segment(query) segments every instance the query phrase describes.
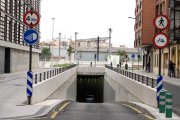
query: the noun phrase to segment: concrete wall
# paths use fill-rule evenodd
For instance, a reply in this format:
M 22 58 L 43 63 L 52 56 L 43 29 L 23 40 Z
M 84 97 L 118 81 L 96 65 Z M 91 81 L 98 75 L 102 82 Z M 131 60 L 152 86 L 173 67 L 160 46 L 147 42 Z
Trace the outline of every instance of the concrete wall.
M 70 80 L 68 80 L 63 84 L 51 95 L 46 99 L 64 99 L 69 100 L 76 101 L 77 91 L 77 87 L 76 89 L 77 83 L 76 78 L 76 74 L 72 75 L 74 76 L 70 76 L 72 77 L 68 79 Z
M 136 101 L 141 102 L 150 106 L 155 107 L 157 108 L 156 93 L 156 89 L 145 85 L 131 79 L 121 75 L 120 74 L 115 72 L 108 69 L 105 69 L 105 79 L 111 86 L 115 91 L 115 101 L 123 101 L 121 100 L 130 101 Z
M 46 100 L 49 96 L 53 95 L 54 92 L 58 91 L 58 89 L 60 90 L 64 90 L 64 92 L 62 91 L 63 95 L 60 97 L 64 98 L 68 98 L 67 94 L 68 88 L 73 82 L 74 79 L 75 81 L 77 77 L 76 72 L 76 67 L 73 68 L 62 73 L 57 76 L 53 77 L 53 78 L 46 80 L 40 83 L 33 86 L 33 93 L 32 97 L 31 101 L 32 99 L 32 104 L 33 104 Z
M 5 60 L 4 62 L 5 58 L 5 48 L 0 46 L 0 74 L 3 73 L 4 73 L 4 68 Z
M 11 67 L 10 71 L 13 72 L 15 72 L 24 70 L 28 70 L 29 66 L 29 52 L 27 51 L 15 49 L 11 49 L 11 59 L 10 57 L 11 61 Z M 39 53 L 33 52 L 32 57 L 32 69 L 34 68 L 38 68 L 39 66 Z
M 104 81 L 104 90 L 103 97 L 103 101 L 107 103 L 108 102 L 115 102 L 115 91 L 111 86 L 105 79 Z
M 104 66 L 102 67 L 77 67 L 77 74 L 84 75 L 104 75 L 105 67 Z

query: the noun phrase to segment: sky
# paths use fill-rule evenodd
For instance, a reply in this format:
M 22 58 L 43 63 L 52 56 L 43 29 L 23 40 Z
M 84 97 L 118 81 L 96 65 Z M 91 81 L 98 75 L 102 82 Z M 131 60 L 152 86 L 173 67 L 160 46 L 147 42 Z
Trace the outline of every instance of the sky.
M 127 17 L 134 17 L 135 4 L 135 0 L 42 0 L 41 5 L 41 18 L 40 22 L 41 36 L 41 41 L 48 41 L 52 40 L 53 22 L 52 18 L 54 18 L 54 31 L 53 38 L 58 38 L 60 32 L 63 38 L 70 38 L 75 39 L 75 32 L 78 32 L 77 39 L 95 38 L 100 37 L 108 37 L 109 35 L 108 29 L 111 28 L 112 30 L 112 42 L 113 46 L 125 45 L 127 47 L 134 47 L 134 27 L 135 19 L 130 19 Z

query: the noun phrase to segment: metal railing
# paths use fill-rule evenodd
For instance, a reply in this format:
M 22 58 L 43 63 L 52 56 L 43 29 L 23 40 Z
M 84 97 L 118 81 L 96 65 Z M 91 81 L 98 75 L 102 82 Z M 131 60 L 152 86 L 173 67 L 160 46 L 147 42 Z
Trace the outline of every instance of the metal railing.
M 157 84 L 156 81 L 156 79 L 151 77 L 146 76 L 139 74 L 135 73 L 125 70 L 119 68 L 115 68 L 107 65 L 105 65 L 105 67 L 114 71 L 120 74 L 130 78 L 134 80 L 142 83 L 147 85 L 148 86 L 152 86 L 150 87 L 155 88 Z
M 48 71 L 36 74 L 33 76 L 33 84 L 37 84 L 43 81 L 58 75 L 63 72 L 68 70 L 76 66 L 77 65 L 69 65 L 71 66 L 67 66 L 62 68 L 58 68 Z

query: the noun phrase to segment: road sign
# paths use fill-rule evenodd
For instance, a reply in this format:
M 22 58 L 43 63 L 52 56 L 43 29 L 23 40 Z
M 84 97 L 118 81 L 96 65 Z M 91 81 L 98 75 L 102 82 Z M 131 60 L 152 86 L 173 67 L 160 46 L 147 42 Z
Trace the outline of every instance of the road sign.
M 39 13 L 35 11 L 31 10 L 29 11 L 28 11 L 24 14 L 23 19 L 24 23 L 31 28 L 35 27 L 38 23 L 39 25 L 40 18 Z
M 155 27 L 160 30 L 164 30 L 169 27 L 170 23 L 170 21 L 166 15 L 160 15 L 156 17 L 155 18 L 153 22 L 154 26 Z
M 28 44 L 28 45 L 32 45 L 36 43 L 39 39 L 39 33 L 34 29 L 29 29 L 25 31 L 23 35 L 24 42 Z
M 156 34 L 153 39 L 154 45 L 158 48 L 160 49 L 166 47 L 167 46 L 169 42 L 169 38 L 168 35 L 162 32 L 161 32 L 157 34 Z
M 131 58 L 135 59 L 133 58 L 135 58 L 135 54 L 133 53 L 131 56 Z

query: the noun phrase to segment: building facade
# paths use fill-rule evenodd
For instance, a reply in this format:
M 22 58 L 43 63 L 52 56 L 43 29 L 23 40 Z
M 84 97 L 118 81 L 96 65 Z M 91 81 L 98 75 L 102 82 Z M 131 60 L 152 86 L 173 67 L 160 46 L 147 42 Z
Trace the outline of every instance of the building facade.
M 31 9 L 31 8 L 38 12 L 40 12 L 40 0 L 0 0 L 0 73 L 7 73 L 19 71 L 24 70 L 28 70 L 29 64 L 29 48 L 27 44 L 23 41 L 23 32 L 28 28 L 23 22 L 23 16 L 26 11 Z M 37 44 L 33 46 L 32 67 L 33 68 L 38 68 L 39 64 L 38 62 L 39 60 L 39 53 L 40 53 L 39 49 L 39 45 L 37 42 Z M 39 30 L 39 26 L 37 26 L 36 28 L 38 32 Z
M 135 17 L 135 24 L 134 28 L 135 32 L 135 37 L 134 46 L 142 49 L 143 51 L 143 66 L 144 70 L 147 70 L 147 64 L 149 64 L 151 68 L 150 70 L 152 70 L 153 62 L 152 47 L 152 43 L 153 45 L 152 39 L 154 35 L 154 28 L 152 24 L 152 22 L 154 18 L 155 9 L 154 8 L 155 4 L 155 0 L 136 0 Z
M 169 61 L 172 61 L 175 65 L 175 71 L 176 77 L 180 77 L 179 75 L 180 71 L 179 69 L 180 67 L 180 48 L 179 44 L 180 38 L 180 28 L 179 30 L 180 24 L 180 1 L 178 0 L 150 0 L 152 1 L 146 0 L 136 0 L 136 7 L 135 14 L 136 18 L 135 31 L 135 36 L 136 36 L 134 44 L 135 47 L 140 47 L 143 49 L 144 53 L 143 58 L 145 69 L 146 71 L 147 69 L 147 63 L 150 63 L 150 71 L 154 72 L 158 74 L 159 64 L 159 49 L 156 48 L 153 44 L 153 36 L 159 32 L 161 32 L 155 28 L 154 29 L 153 23 L 153 19 L 157 16 L 163 14 L 168 16 L 170 20 L 170 27 L 162 32 L 163 32 L 169 35 L 170 41 L 170 42 L 167 47 L 162 49 L 161 54 L 162 52 L 161 59 L 161 67 L 162 75 L 168 75 L 169 71 Z M 136 27 L 141 22 L 142 26 Z M 139 31 L 141 31 L 140 33 L 139 35 Z M 139 14 L 143 13 L 142 14 L 142 15 Z M 142 18 L 141 19 L 141 20 L 138 19 Z M 138 17 L 141 16 L 140 18 Z

